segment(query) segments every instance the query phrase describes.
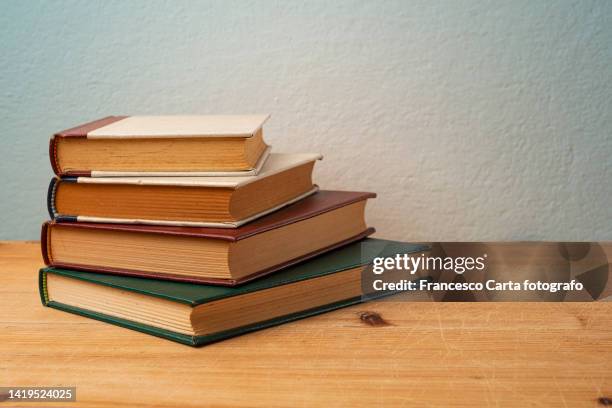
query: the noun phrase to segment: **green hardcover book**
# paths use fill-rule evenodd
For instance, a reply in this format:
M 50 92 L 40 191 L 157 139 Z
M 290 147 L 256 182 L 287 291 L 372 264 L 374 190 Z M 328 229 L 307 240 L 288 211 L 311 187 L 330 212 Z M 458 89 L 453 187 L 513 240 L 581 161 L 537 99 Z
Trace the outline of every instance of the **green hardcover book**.
M 367 239 L 341 248 L 268 276 L 237 287 L 226 287 L 84 272 L 54 268 L 41 268 L 39 282 L 41 298 L 44 305 L 190 345 L 199 346 L 252 331 L 272 326 L 357 303 L 362 300 L 362 272 L 375 256 L 387 256 L 425 251 L 427 246 L 375 239 Z

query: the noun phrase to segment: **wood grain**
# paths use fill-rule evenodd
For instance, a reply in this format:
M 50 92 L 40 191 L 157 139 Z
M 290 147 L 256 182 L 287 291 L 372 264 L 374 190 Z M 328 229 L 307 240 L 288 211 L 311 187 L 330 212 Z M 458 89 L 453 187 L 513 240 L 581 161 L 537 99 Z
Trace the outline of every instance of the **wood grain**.
M 599 398 L 612 397 L 612 303 L 404 303 L 389 301 L 368 303 L 250 334 L 196 349 L 41 306 L 37 290 L 37 270 L 42 264 L 38 243 L 2 242 L 0 246 L 0 273 L 2 277 L 0 300 L 0 386 L 77 386 L 77 401 L 63 406 L 129 407 L 138 406 L 170 407 L 235 406 L 432 406 L 559 407 L 604 406 Z M 9 402 L 1 402 L 0 406 L 16 406 Z M 31 406 L 59 406 L 39 403 Z

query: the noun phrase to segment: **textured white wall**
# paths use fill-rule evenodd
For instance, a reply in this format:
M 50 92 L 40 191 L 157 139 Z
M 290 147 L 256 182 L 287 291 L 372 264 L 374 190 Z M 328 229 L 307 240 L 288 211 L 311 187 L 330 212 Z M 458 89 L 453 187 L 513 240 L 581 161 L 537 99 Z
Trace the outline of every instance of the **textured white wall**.
M 44 199 L 51 172 L 47 158 L 47 141 L 52 132 L 109 114 L 235 113 L 270 112 L 274 115 L 264 132 L 276 151 L 321 151 L 325 156 L 315 175 L 321 187 L 377 191 L 380 197 L 369 207 L 369 219 L 383 237 L 412 240 L 509 240 L 518 239 L 593 240 L 612 239 L 612 2 L 608 1 L 527 1 L 463 1 L 251 2 L 90 2 L 2 2 L 0 16 L 0 124 L 1 142 L 0 239 L 37 239 L 40 224 L 46 217 Z

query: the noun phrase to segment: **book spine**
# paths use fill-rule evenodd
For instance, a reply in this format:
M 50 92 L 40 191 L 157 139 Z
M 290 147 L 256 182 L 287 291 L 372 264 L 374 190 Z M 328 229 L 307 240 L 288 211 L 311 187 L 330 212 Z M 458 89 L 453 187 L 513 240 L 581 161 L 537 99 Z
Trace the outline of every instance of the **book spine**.
M 40 238 L 41 246 L 41 251 L 45 265 L 51 265 L 50 248 L 50 238 L 49 234 L 50 228 L 50 222 L 48 221 L 43 224 L 41 230 L 41 240 Z
M 61 168 L 60 170 L 57 154 L 57 137 L 55 136 L 50 139 L 49 144 L 49 155 L 51 166 L 53 170 L 54 173 L 59 176 L 61 175 Z
M 44 306 L 48 306 L 48 302 L 47 281 L 47 273 L 45 269 L 40 269 L 39 274 L 39 292 L 41 300 L 41 302 Z
M 59 181 L 59 178 L 55 177 L 53 178 L 52 178 L 49 184 L 47 194 L 47 209 L 51 219 L 55 219 L 55 196 L 56 186 Z
M 51 219 L 59 221 L 73 222 L 77 222 L 77 216 L 69 215 L 61 215 L 57 213 L 56 206 L 56 192 L 58 187 L 60 183 L 65 182 L 72 182 L 77 183 L 77 177 L 66 177 L 60 178 L 55 176 L 50 182 L 48 189 L 47 196 L 47 209 Z

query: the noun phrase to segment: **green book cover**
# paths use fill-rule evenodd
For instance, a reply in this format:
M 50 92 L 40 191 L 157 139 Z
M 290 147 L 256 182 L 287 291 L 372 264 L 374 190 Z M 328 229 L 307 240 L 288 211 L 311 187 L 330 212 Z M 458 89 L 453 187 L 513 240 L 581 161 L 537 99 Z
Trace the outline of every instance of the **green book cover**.
M 369 264 L 374 257 L 417 252 L 427 250 L 428 246 L 376 239 L 365 239 L 322 255 L 297 265 L 292 266 L 273 274 L 237 287 L 228 287 L 176 282 L 87 272 L 53 268 L 40 269 L 39 284 L 41 299 L 44 305 L 172 340 L 194 346 L 199 346 L 248 332 L 294 320 L 357 303 L 363 300 L 361 296 L 342 300 L 315 308 L 277 317 L 273 319 L 202 336 L 193 336 L 164 329 L 60 303 L 49 299 L 47 288 L 47 275 L 54 274 L 96 284 L 164 299 L 188 305 L 193 307 L 210 302 L 332 274 Z

